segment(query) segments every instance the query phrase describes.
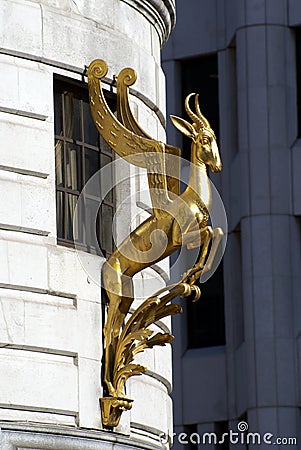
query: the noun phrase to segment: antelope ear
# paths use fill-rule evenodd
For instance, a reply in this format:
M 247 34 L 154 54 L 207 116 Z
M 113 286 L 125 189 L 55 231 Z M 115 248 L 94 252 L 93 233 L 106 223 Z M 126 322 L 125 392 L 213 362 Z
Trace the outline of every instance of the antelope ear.
M 188 137 L 192 139 L 197 135 L 196 131 L 192 125 L 188 122 L 182 118 L 176 116 L 170 115 L 171 120 L 174 126 L 181 132 Z

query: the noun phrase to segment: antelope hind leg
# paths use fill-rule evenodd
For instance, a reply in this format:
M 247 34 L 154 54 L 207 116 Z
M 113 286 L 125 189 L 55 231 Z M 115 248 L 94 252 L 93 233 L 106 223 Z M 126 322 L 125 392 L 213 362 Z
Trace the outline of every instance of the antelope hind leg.
M 113 343 L 119 333 L 116 326 L 116 319 L 118 315 L 119 306 L 122 299 L 122 286 L 120 270 L 117 259 L 112 266 L 109 262 L 105 262 L 102 271 L 103 282 L 109 301 L 108 312 L 104 328 L 103 330 L 105 342 L 105 358 L 104 381 L 107 386 L 110 395 L 114 396 L 115 390 L 111 381 L 111 370 L 113 363 L 114 354 Z

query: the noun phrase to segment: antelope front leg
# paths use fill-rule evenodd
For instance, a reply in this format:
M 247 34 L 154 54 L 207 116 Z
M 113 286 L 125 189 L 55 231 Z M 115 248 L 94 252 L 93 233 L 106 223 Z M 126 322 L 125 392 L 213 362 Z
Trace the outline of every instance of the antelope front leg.
M 220 243 L 224 235 L 224 233 L 222 229 L 218 227 L 213 230 L 213 233 L 212 246 L 211 250 L 205 265 L 203 272 L 204 273 L 210 270 L 212 266 L 212 264 L 216 255 L 217 250 Z
M 200 257 L 198 261 L 191 270 L 190 269 L 183 279 L 182 282 L 187 282 L 194 283 L 200 276 L 203 270 L 206 258 L 208 253 L 208 249 L 213 235 L 213 230 L 209 225 L 196 232 L 192 232 L 191 234 L 194 238 L 195 233 L 197 233 L 199 246 L 202 243 L 201 253 Z M 186 242 L 187 248 L 192 248 L 196 247 L 196 241 L 189 242 L 188 240 L 190 233 L 187 234 Z M 184 238 L 183 241 L 184 244 Z

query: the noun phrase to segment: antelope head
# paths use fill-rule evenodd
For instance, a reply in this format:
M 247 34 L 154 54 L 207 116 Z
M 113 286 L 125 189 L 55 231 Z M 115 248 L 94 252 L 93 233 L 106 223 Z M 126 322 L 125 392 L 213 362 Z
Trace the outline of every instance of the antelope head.
M 191 93 L 185 98 L 185 109 L 188 115 L 193 122 L 192 124 L 181 118 L 174 116 L 170 116 L 175 127 L 185 135 L 192 139 L 191 154 L 191 161 L 195 164 L 203 163 L 209 166 L 212 172 L 220 172 L 222 168 L 221 158 L 220 157 L 215 135 L 208 121 L 202 114 L 199 107 L 198 94 Z M 196 114 L 192 111 L 189 105 L 189 101 L 192 96 L 195 96 L 195 108 Z

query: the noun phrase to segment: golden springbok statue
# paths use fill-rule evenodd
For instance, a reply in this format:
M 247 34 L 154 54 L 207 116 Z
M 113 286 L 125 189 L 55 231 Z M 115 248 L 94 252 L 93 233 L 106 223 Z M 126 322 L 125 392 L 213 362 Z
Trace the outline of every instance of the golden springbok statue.
M 152 215 L 133 231 L 118 247 L 103 265 L 102 274 L 103 285 L 107 295 L 109 304 L 106 323 L 104 328 L 105 348 L 105 358 L 104 379 L 109 397 L 102 399 L 104 425 L 115 426 L 120 418 L 114 417 L 114 412 L 129 409 L 132 401 L 125 398 L 123 392 L 124 383 L 129 376 L 142 373 L 146 368 L 131 363 L 135 354 L 147 347 L 164 344 L 171 341 L 172 335 L 159 333 L 152 337 L 153 331 L 147 328 L 150 324 L 163 317 L 180 311 L 180 306 L 166 304 L 177 295 L 188 296 L 193 290 L 195 299 L 199 299 L 200 291 L 194 284 L 203 272 L 210 269 L 223 233 L 221 228 L 213 229 L 207 225 L 212 200 L 210 183 L 207 172 L 208 166 L 214 172 L 221 172 L 222 165 L 214 133 L 209 123 L 199 110 L 198 95 L 190 94 L 185 101 L 185 109 L 192 123 L 178 117 L 170 116 L 175 127 L 192 140 L 190 177 L 186 190 L 180 195 L 179 178 L 179 149 L 153 139 L 145 133 L 133 116 L 129 103 L 129 86 L 135 82 L 137 74 L 131 69 L 123 69 L 117 77 L 117 117 L 112 113 L 105 100 L 100 81 L 107 73 L 107 64 L 101 60 L 94 60 L 88 68 L 88 78 L 91 112 L 98 131 L 111 148 L 120 156 L 140 167 L 146 168 L 147 172 L 153 211 Z M 143 303 L 123 327 L 125 318 L 134 299 L 132 276 L 168 256 L 184 245 L 190 248 L 201 247 L 198 262 L 171 291 L 160 298 L 158 293 Z M 195 95 L 195 112 L 190 108 L 189 101 Z M 210 242 L 212 247 L 208 253 Z

